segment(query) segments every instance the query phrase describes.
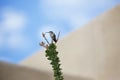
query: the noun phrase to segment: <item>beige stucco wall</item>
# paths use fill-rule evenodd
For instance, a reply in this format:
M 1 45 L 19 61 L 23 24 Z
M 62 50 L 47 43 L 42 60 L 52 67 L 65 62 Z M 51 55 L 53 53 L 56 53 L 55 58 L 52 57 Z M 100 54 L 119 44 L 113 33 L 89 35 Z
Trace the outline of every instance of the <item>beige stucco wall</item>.
M 51 73 L 43 71 L 30 68 L 21 66 L 20 65 L 12 64 L 4 62 L 1 62 L 0 60 L 0 80 L 54 80 L 52 76 L 53 76 Z M 93 80 L 91 79 L 84 78 L 79 76 L 80 77 L 76 76 L 68 75 L 64 75 L 64 77 L 65 79 L 63 80 Z
M 50 78 L 48 77 L 50 77 L 48 73 L 44 72 L 29 68 L 21 66 L 14 64 L 7 63 L 5 62 L 1 62 L 0 60 L 0 80 L 50 80 Z
M 63 71 L 66 74 L 76 76 L 81 76 L 89 78 L 91 78 L 94 80 L 120 80 L 120 5 L 118 5 L 118 6 L 106 12 L 99 16 L 83 27 L 71 33 L 67 36 L 60 40 L 59 41 L 57 45 L 58 45 L 58 49 L 60 58 L 61 60 Z M 45 56 L 44 50 L 42 51 L 40 51 L 24 60 L 20 63 L 21 65 L 37 69 L 45 71 L 51 72 L 51 67 Z

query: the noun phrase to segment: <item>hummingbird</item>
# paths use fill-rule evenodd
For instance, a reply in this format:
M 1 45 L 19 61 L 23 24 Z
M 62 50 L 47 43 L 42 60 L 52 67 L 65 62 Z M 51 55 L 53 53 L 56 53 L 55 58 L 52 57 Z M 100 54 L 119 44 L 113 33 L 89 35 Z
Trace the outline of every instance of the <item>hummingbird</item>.
M 49 33 L 52 40 L 53 41 L 56 43 L 57 43 L 57 41 L 55 33 L 52 31 L 50 31 L 46 33 Z

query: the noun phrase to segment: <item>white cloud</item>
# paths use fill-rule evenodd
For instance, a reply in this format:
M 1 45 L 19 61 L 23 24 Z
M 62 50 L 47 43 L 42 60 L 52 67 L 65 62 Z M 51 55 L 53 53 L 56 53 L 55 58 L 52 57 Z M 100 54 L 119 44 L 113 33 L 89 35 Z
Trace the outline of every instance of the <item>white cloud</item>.
M 18 30 L 24 27 L 24 26 L 26 22 L 26 16 L 22 13 L 17 11 L 10 8 L 6 8 L 4 9 L 3 10 L 3 18 L 2 25 L 6 28 L 4 29 L 13 30 Z
M 92 9 L 92 11 L 96 11 L 98 9 L 104 9 L 108 7 L 109 7 L 114 4 L 114 0 L 43 0 L 42 7 L 43 7 L 43 11 L 45 15 L 45 17 L 46 15 L 48 19 L 53 20 L 53 21 L 57 19 L 58 20 L 66 20 L 64 21 L 69 22 L 71 28 L 74 29 L 81 26 L 82 25 L 89 21 L 91 17 L 89 13 L 86 12 L 86 10 L 90 11 L 88 10 Z M 94 15 L 94 12 L 93 13 Z
M 88 17 L 85 17 L 85 15 L 80 13 L 80 11 L 78 11 L 79 8 L 83 2 L 80 0 L 44 0 L 43 3 L 43 10 L 48 19 L 52 19 L 53 20 L 57 18 L 57 19 L 64 20 L 69 23 L 71 28 L 74 29 L 81 26 L 81 25 L 85 23 L 85 21 L 88 21 Z M 77 12 L 77 16 L 76 14 Z
M 69 5 L 69 7 L 73 6 L 78 5 L 78 3 L 82 0 L 44 0 L 44 1 L 47 5 L 52 6 L 60 7 L 67 6 L 68 7 Z
M 72 7 L 70 8 L 75 7 L 87 6 L 88 4 L 88 6 L 92 4 L 94 5 L 101 6 L 106 6 L 115 2 L 114 0 L 43 0 L 44 5 L 46 5 L 50 7 L 50 6 L 53 7 Z
M 7 43 L 7 46 L 13 49 L 19 49 L 17 48 L 21 49 L 24 45 L 24 42 L 22 42 L 26 40 L 27 39 L 23 36 L 25 35 L 22 35 L 21 31 L 23 30 L 26 24 L 26 18 L 25 14 L 22 13 L 22 12 L 15 10 L 12 8 L 4 8 L 1 10 L 2 14 L 3 15 L 0 15 L 2 18 L 1 22 L 0 20 L 0 26 L 1 24 L 0 29 L 0 43 L 1 47 Z
M 74 15 L 68 18 L 68 20 L 69 24 L 75 29 L 83 25 L 89 21 L 90 19 L 91 18 L 84 16 L 86 15 Z

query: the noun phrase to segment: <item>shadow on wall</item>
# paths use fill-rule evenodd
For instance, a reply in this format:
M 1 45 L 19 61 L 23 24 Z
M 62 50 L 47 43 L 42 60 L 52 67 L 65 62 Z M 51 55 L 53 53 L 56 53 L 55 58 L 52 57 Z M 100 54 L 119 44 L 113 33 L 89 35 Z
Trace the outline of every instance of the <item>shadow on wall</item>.
M 4 62 L 0 62 L 0 80 L 53 80 L 51 76 L 53 76 L 49 73 L 45 72 L 32 69 L 25 67 L 24 67 L 17 65 Z M 67 75 L 64 76 L 65 79 L 63 80 L 94 80 L 92 79 L 85 78 L 72 76 Z

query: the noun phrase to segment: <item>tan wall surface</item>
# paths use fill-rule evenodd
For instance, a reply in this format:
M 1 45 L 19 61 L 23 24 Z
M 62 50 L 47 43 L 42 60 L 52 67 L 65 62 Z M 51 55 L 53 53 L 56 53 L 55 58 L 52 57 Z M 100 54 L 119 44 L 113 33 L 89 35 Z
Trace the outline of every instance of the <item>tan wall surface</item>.
M 0 62 L 0 80 L 50 80 L 48 73 L 42 72 L 43 71 L 39 71 L 32 69 L 28 68 L 13 64 L 2 62 Z
M 2 62 L 0 62 L 0 80 L 54 80 L 52 76 L 53 76 L 53 75 L 47 72 L 44 72 L 42 71 L 29 68 L 18 65 L 8 63 Z M 85 78 L 72 76 L 68 75 L 64 75 L 65 80 L 93 80 L 91 79 L 87 79 Z
M 91 78 L 94 80 L 120 80 L 120 5 L 118 5 L 118 6 L 97 17 L 97 18 L 93 20 L 88 24 L 81 28 L 73 32 L 64 38 L 59 41 L 58 46 L 59 55 L 61 60 L 63 71 L 66 75 L 67 74 L 75 76 L 82 76 L 86 77 Z M 49 63 L 45 57 L 45 55 L 44 51 L 41 51 L 29 57 L 21 62 L 20 64 L 25 66 L 30 67 L 41 70 L 51 72 L 51 67 L 49 64 Z

